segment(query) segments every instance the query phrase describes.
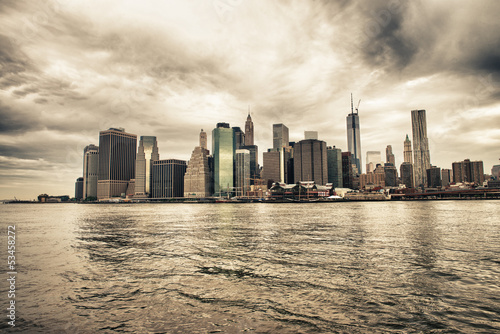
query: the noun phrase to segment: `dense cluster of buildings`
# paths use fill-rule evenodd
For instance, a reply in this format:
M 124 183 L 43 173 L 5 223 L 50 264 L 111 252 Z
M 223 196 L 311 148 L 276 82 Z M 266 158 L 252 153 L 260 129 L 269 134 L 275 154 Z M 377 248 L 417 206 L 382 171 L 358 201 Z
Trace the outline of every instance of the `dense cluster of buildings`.
M 264 197 L 272 192 L 291 192 L 312 191 L 327 196 L 340 189 L 367 191 L 394 190 L 421 191 L 427 188 L 467 187 L 483 185 L 485 178 L 482 161 L 465 160 L 453 163 L 452 169 L 442 169 L 431 164 L 427 134 L 426 110 L 411 110 L 413 145 L 407 134 L 404 143 L 404 160 L 398 171 L 391 145 L 387 145 L 384 163 L 380 151 L 368 151 L 366 155 L 366 170 L 364 174 L 361 156 L 360 127 L 358 109 L 353 109 L 351 96 L 351 112 L 347 117 L 347 138 L 348 148 L 345 152 L 318 139 L 317 131 L 305 131 L 304 139 L 297 142 L 290 141 L 288 128 L 283 124 L 272 124 L 273 147 L 264 152 L 262 166 L 258 162 L 258 148 L 254 143 L 254 125 L 249 112 L 245 124 L 244 131 L 239 127 L 232 127 L 227 123 L 219 122 L 212 131 L 212 142 L 211 153 L 208 147 L 207 133 L 202 129 L 199 136 L 199 145 L 194 148 L 189 161 L 174 159 L 161 160 L 156 137 L 152 136 L 141 136 L 137 144 L 137 135 L 128 133 L 122 128 L 110 128 L 99 133 L 99 146 L 89 145 L 85 147 L 83 159 L 83 176 L 77 179 L 75 187 L 75 198 L 86 200 L 107 200 L 126 197 L 140 200 L 187 197 L 192 198 L 225 197 Z M 492 173 L 498 181 L 500 166 L 494 166 Z

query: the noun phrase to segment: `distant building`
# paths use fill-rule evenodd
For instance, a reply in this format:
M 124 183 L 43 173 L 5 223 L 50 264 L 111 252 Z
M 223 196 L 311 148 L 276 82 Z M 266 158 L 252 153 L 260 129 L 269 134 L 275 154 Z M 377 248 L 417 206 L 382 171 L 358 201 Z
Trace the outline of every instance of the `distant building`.
M 245 142 L 245 146 L 253 146 L 254 144 L 254 127 L 252 119 L 249 111 L 245 125 L 245 138 L 244 136 Z
M 316 131 L 305 131 L 304 134 L 304 139 L 307 140 L 309 139 L 318 140 L 318 132 Z
M 450 185 L 451 181 L 451 170 L 449 169 L 442 169 L 441 172 L 441 182 L 443 187 L 447 187 Z
M 153 162 L 152 171 L 152 198 L 168 198 L 183 197 L 184 193 L 184 176 L 187 168 L 186 161 L 173 159 L 169 159 L 165 160 L 158 160 Z
M 235 141 L 235 148 L 236 150 L 239 149 L 243 146 L 245 146 L 245 134 L 241 129 L 240 127 L 232 127 L 233 131 L 234 131 Z
M 97 197 L 97 189 L 99 166 L 99 147 L 91 144 L 84 148 L 83 169 L 83 189 L 82 198 L 85 199 L 89 197 L 96 199 Z
M 135 197 L 144 198 L 151 197 L 151 183 L 152 179 L 151 170 L 153 162 L 159 160 L 159 155 L 156 136 L 141 136 L 140 138 L 136 161 L 135 191 Z
M 225 194 L 228 192 L 232 193 L 234 185 L 234 157 L 236 144 L 234 134 L 234 130 L 230 128 L 228 123 L 218 123 L 216 128 L 212 132 L 212 148 L 214 163 L 214 192 L 217 196 Z
M 412 164 L 413 164 L 412 149 L 411 141 L 409 140 L 408 133 L 404 142 L 404 162 L 406 162 Z
M 311 140 L 302 140 L 294 145 L 294 183 L 301 181 L 313 181 L 319 185 L 325 185 L 328 181 L 328 172 L 326 143 L 324 141 L 309 139 Z
M 353 189 L 353 183 L 354 173 L 353 169 L 352 156 L 351 152 L 342 152 L 342 178 L 343 184 L 342 188 L 346 188 Z
M 385 182 L 385 186 L 388 187 L 397 187 L 398 185 L 397 170 L 395 166 L 391 163 L 386 163 L 384 166 Z
M 413 169 L 414 173 L 415 187 L 422 187 L 427 184 L 426 175 L 427 177 L 426 170 L 430 168 L 430 157 L 427 134 L 426 115 L 426 110 L 412 110 L 411 113 L 412 125 L 413 139 L 414 167 Z
M 360 175 L 362 172 L 361 146 L 360 139 L 360 126 L 359 119 L 358 110 L 354 111 L 353 107 L 352 94 L 351 95 L 351 113 L 346 117 L 347 125 L 347 134 L 348 150 L 352 155 L 351 159 L 353 164 L 355 164 Z
M 431 166 L 431 168 L 427 169 L 426 174 L 427 172 L 427 187 L 432 188 L 442 187 L 441 186 L 441 170 L 440 168 L 435 166 Z
M 281 182 L 280 171 L 280 151 L 269 151 L 263 153 L 263 162 L 262 179 L 268 181 L 277 182 Z
M 452 163 L 453 177 L 453 182 L 457 183 L 462 182 L 468 182 L 473 183 L 477 185 L 482 185 L 484 181 L 484 174 L 483 161 L 470 161 L 469 159 L 465 159 L 464 161 Z
M 377 164 L 381 164 L 383 163 L 381 159 L 381 152 L 379 151 L 367 151 L 366 156 L 366 160 L 367 164 L 366 165 L 366 172 L 368 173 L 373 172 L 377 165 Z
M 499 180 L 500 178 L 500 165 L 494 165 L 491 170 L 491 173 L 493 177 L 495 177 L 496 180 Z
M 333 147 L 327 147 L 327 153 L 328 175 L 328 183 L 332 183 L 334 188 L 340 188 L 343 186 L 342 171 L 342 154 L 341 149 L 337 148 Z
M 99 145 L 99 169 L 97 191 L 97 199 L 107 199 L 113 197 L 119 197 L 125 194 L 130 180 L 135 178 L 135 167 L 137 140 L 137 135 L 126 133 L 124 129 L 111 128 L 100 132 Z
M 245 149 L 239 149 L 235 151 L 235 180 L 236 194 L 241 196 L 245 196 L 250 189 L 250 151 Z
M 209 154 L 209 150 L 206 148 L 207 142 L 206 133 L 202 129 L 200 133 L 200 141 L 199 146 L 196 146 L 193 151 L 187 167 L 184 179 L 184 197 L 204 198 L 211 196 L 213 191 L 212 187 L 213 181 L 212 171 L 210 166 L 211 158 Z
M 260 177 L 258 160 L 258 146 L 256 145 L 244 145 L 246 146 L 241 146 L 240 149 L 244 149 L 249 151 L 250 153 L 250 178 L 251 176 L 250 182 L 253 186 L 255 179 L 256 179 Z
M 273 150 L 278 150 L 282 148 L 283 147 L 288 147 L 289 145 L 289 130 L 285 125 L 280 123 L 281 124 L 273 124 Z
M 385 186 L 385 174 L 377 173 L 369 172 L 371 173 L 361 174 L 360 177 L 360 184 L 359 188 L 362 189 L 367 189 L 371 188 L 372 189 L 378 187 L 384 188 Z
M 78 177 L 75 183 L 75 197 L 77 200 L 81 200 L 83 197 L 83 192 L 84 178 L 82 177 Z
M 408 188 L 413 188 L 414 186 L 413 179 L 413 164 L 405 161 L 401 164 L 400 168 L 400 172 L 402 183 L 403 184 Z
M 395 166 L 395 157 L 392 150 L 392 146 L 391 145 L 387 145 L 386 150 L 386 162 L 392 164 L 392 166 Z

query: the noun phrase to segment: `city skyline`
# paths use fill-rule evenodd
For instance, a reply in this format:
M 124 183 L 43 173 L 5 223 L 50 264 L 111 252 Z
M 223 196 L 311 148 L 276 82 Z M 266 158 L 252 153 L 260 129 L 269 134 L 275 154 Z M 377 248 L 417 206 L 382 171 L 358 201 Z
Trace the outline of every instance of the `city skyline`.
M 394 1 L 391 8 L 384 2 L 305 2 L 297 3 L 233 2 L 225 7 L 215 7 L 213 2 L 173 3 L 144 5 L 108 2 L 95 5 L 76 1 L 66 4 L 57 1 L 34 4 L 22 1 L 1 3 L 0 16 L 5 26 L 0 36 L 0 109 L 2 120 L 0 131 L 0 198 L 33 198 L 42 192 L 58 195 L 73 194 L 74 180 L 81 175 L 83 148 L 89 144 L 99 145 L 98 133 L 112 127 L 121 127 L 138 136 L 157 136 L 162 158 L 188 160 L 202 128 L 212 130 L 219 121 L 244 128 L 249 105 L 254 127 L 254 141 L 260 148 L 258 160 L 262 161 L 262 153 L 272 146 L 272 124 L 283 123 L 290 129 L 290 141 L 302 141 L 305 131 L 318 131 L 320 140 L 347 152 L 345 120 L 350 111 L 350 92 L 362 100 L 359 109 L 362 157 L 369 151 L 382 151 L 388 145 L 392 146 L 398 169 L 403 160 L 403 144 L 406 134 L 411 134 L 410 109 L 427 110 L 427 133 L 432 164 L 449 170 L 452 163 L 466 159 L 483 161 L 486 174 L 499 162 L 500 90 L 499 31 L 495 16 L 500 5 L 493 1 L 482 1 L 479 5 L 461 2 L 450 11 L 446 2 L 435 4 L 429 1 L 410 4 Z

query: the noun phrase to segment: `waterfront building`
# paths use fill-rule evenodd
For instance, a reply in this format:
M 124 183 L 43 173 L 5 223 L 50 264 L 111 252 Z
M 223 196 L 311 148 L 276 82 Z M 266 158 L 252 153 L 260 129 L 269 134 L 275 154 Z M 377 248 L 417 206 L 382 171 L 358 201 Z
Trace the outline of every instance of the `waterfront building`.
M 354 173 L 353 169 L 352 156 L 351 152 L 342 152 L 342 181 L 343 183 L 342 188 L 346 188 L 353 189 L 353 183 Z
M 382 164 L 381 153 L 380 151 L 367 151 L 366 156 L 366 162 L 367 160 L 366 168 L 367 173 L 373 172 L 377 165 L 378 164 Z
M 385 186 L 385 174 L 369 172 L 371 173 L 361 174 L 359 178 L 360 179 L 360 183 L 359 188 L 362 189 L 369 190 L 367 189 L 372 189 L 378 187 L 384 188 Z
M 141 136 L 140 138 L 136 161 L 135 191 L 135 197 L 142 198 L 146 198 L 151 197 L 151 182 L 152 178 L 151 173 L 151 169 L 153 162 L 159 160 L 159 154 L 156 136 Z
M 253 146 L 254 144 L 254 127 L 252 119 L 249 111 L 245 125 L 245 133 L 244 140 L 245 146 Z
M 204 198 L 211 196 L 213 191 L 212 187 L 213 181 L 212 170 L 210 165 L 211 159 L 207 145 L 207 134 L 201 129 L 199 141 L 199 146 L 196 146 L 192 152 L 192 154 L 188 164 L 184 178 L 184 197 Z
M 96 199 L 97 197 L 97 185 L 98 181 L 99 161 L 99 147 L 91 144 L 84 148 L 83 167 L 83 189 L 82 198 L 85 199 L 89 197 Z
M 273 150 L 278 150 L 282 148 L 283 147 L 288 147 L 289 145 L 289 130 L 285 125 L 280 123 L 281 124 L 273 124 Z
M 414 164 L 414 177 L 415 181 L 414 183 L 415 187 L 424 187 L 427 183 L 426 177 L 427 175 L 426 170 L 430 168 L 430 157 L 427 134 L 426 115 L 426 110 L 412 110 L 411 113 L 412 124 L 413 142 Z
M 356 165 L 358 173 L 362 173 L 362 164 L 361 153 L 360 130 L 360 125 L 359 120 L 358 109 L 354 112 L 353 106 L 352 95 L 351 93 L 351 113 L 346 117 L 347 125 L 347 136 L 348 150 L 352 155 L 352 163 Z
M 304 139 L 306 140 L 311 139 L 318 140 L 318 132 L 316 131 L 304 131 Z
M 392 164 L 393 166 L 397 165 L 395 163 L 395 157 L 392 150 L 392 146 L 391 145 L 387 145 L 386 150 L 386 162 Z
M 453 178 L 453 182 L 458 183 L 464 182 L 473 183 L 477 185 L 482 185 L 484 181 L 484 174 L 483 161 L 470 161 L 470 159 L 465 159 L 464 161 L 452 163 Z
M 441 186 L 441 170 L 440 168 L 435 166 L 430 166 L 432 167 L 426 170 L 427 178 L 427 187 L 432 188 L 442 187 Z
M 311 139 L 307 140 L 303 140 L 295 143 L 293 155 L 294 155 L 294 183 L 302 181 L 313 181 L 319 185 L 325 185 L 328 181 L 328 172 L 326 143 L 323 141 Z
M 183 197 L 184 193 L 184 176 L 187 168 L 186 161 L 174 159 L 169 159 L 165 160 L 158 160 L 153 162 L 152 169 L 152 198 L 170 198 Z
M 395 166 L 391 163 L 385 163 L 384 166 L 385 182 L 385 186 L 388 187 L 397 187 L 398 185 L 397 170 Z
M 450 185 L 451 181 L 451 170 L 449 169 L 441 169 L 441 182 L 443 187 L 447 187 Z
M 341 149 L 334 147 L 327 147 L 327 153 L 328 183 L 332 183 L 334 188 L 340 188 L 343 186 L 342 171 L 342 154 Z
M 411 141 L 409 140 L 408 133 L 404 142 L 404 162 L 406 162 L 412 164 L 413 164 L 412 149 Z
M 83 197 L 83 192 L 84 178 L 82 177 L 78 177 L 75 183 L 75 199 L 77 200 L 81 200 Z
M 234 158 L 236 142 L 235 141 L 234 130 L 230 127 L 228 123 L 218 123 L 216 128 L 212 132 L 212 148 L 214 163 L 214 194 L 217 196 L 233 192 L 234 182 Z
M 99 157 L 98 161 L 99 165 L 97 192 L 97 199 L 107 199 L 113 197 L 119 197 L 125 194 L 130 180 L 135 178 L 135 166 L 137 142 L 137 135 L 126 133 L 123 128 L 110 128 L 99 133 Z
M 500 165 L 494 165 L 491 170 L 491 173 L 493 177 L 495 177 L 496 180 L 499 180 L 500 178 Z
M 245 196 L 250 189 L 250 151 L 245 149 L 239 149 L 235 151 L 235 180 L 236 194 L 241 196 Z
M 239 149 L 243 146 L 245 146 L 245 134 L 241 129 L 240 127 L 232 127 L 233 131 L 234 131 L 235 141 L 235 148 L 236 150 Z
M 413 168 L 413 164 L 405 161 L 401 164 L 400 169 L 400 173 L 402 181 L 402 185 L 403 184 L 408 188 L 412 188 L 414 187 Z

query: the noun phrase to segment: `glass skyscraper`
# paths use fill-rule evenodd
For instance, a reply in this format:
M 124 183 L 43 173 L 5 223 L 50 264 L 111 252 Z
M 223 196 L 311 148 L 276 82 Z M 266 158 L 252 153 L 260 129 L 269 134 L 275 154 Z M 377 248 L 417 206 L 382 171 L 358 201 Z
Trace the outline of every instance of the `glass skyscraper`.
M 234 158 L 236 146 L 236 142 L 234 134 L 234 130 L 230 127 L 228 123 L 218 123 L 216 128 L 212 132 L 212 148 L 214 163 L 214 194 L 217 196 L 226 194 L 233 191 L 234 183 Z
M 165 198 L 184 197 L 184 177 L 187 166 L 186 161 L 174 159 L 169 159 L 165 160 L 158 160 L 153 162 L 152 167 L 152 198 Z
M 340 188 L 343 186 L 342 173 L 342 154 L 341 149 L 333 147 L 327 147 L 327 152 L 328 174 L 328 183 L 332 183 L 334 188 Z
M 159 155 L 158 151 L 157 140 L 155 136 L 141 136 L 139 144 L 136 162 L 135 191 L 135 197 L 151 197 L 151 170 L 153 162 L 159 160 Z
M 83 171 L 83 187 L 82 198 L 85 199 L 88 197 L 93 197 L 97 198 L 97 189 L 99 161 L 99 147 L 91 144 L 84 148 Z
M 247 191 L 250 189 L 250 151 L 245 149 L 237 149 L 235 152 L 235 172 L 236 194 L 240 196 L 246 196 Z
M 347 134 L 348 150 L 352 155 L 352 163 L 356 165 L 359 174 L 363 173 L 362 172 L 361 146 L 360 139 L 360 126 L 359 119 L 358 110 L 354 111 L 352 107 L 352 94 L 351 96 L 351 113 L 346 117 L 347 123 Z
M 426 110 L 412 110 L 411 113 L 412 124 L 413 140 L 414 166 L 413 170 L 414 174 L 414 187 L 424 187 L 427 183 L 427 169 L 430 169 L 430 156 L 428 144 L 426 120 Z
M 282 148 L 283 147 L 288 147 L 289 145 L 289 130 L 285 125 L 280 123 L 281 124 L 273 124 L 273 150 L 278 150 Z

